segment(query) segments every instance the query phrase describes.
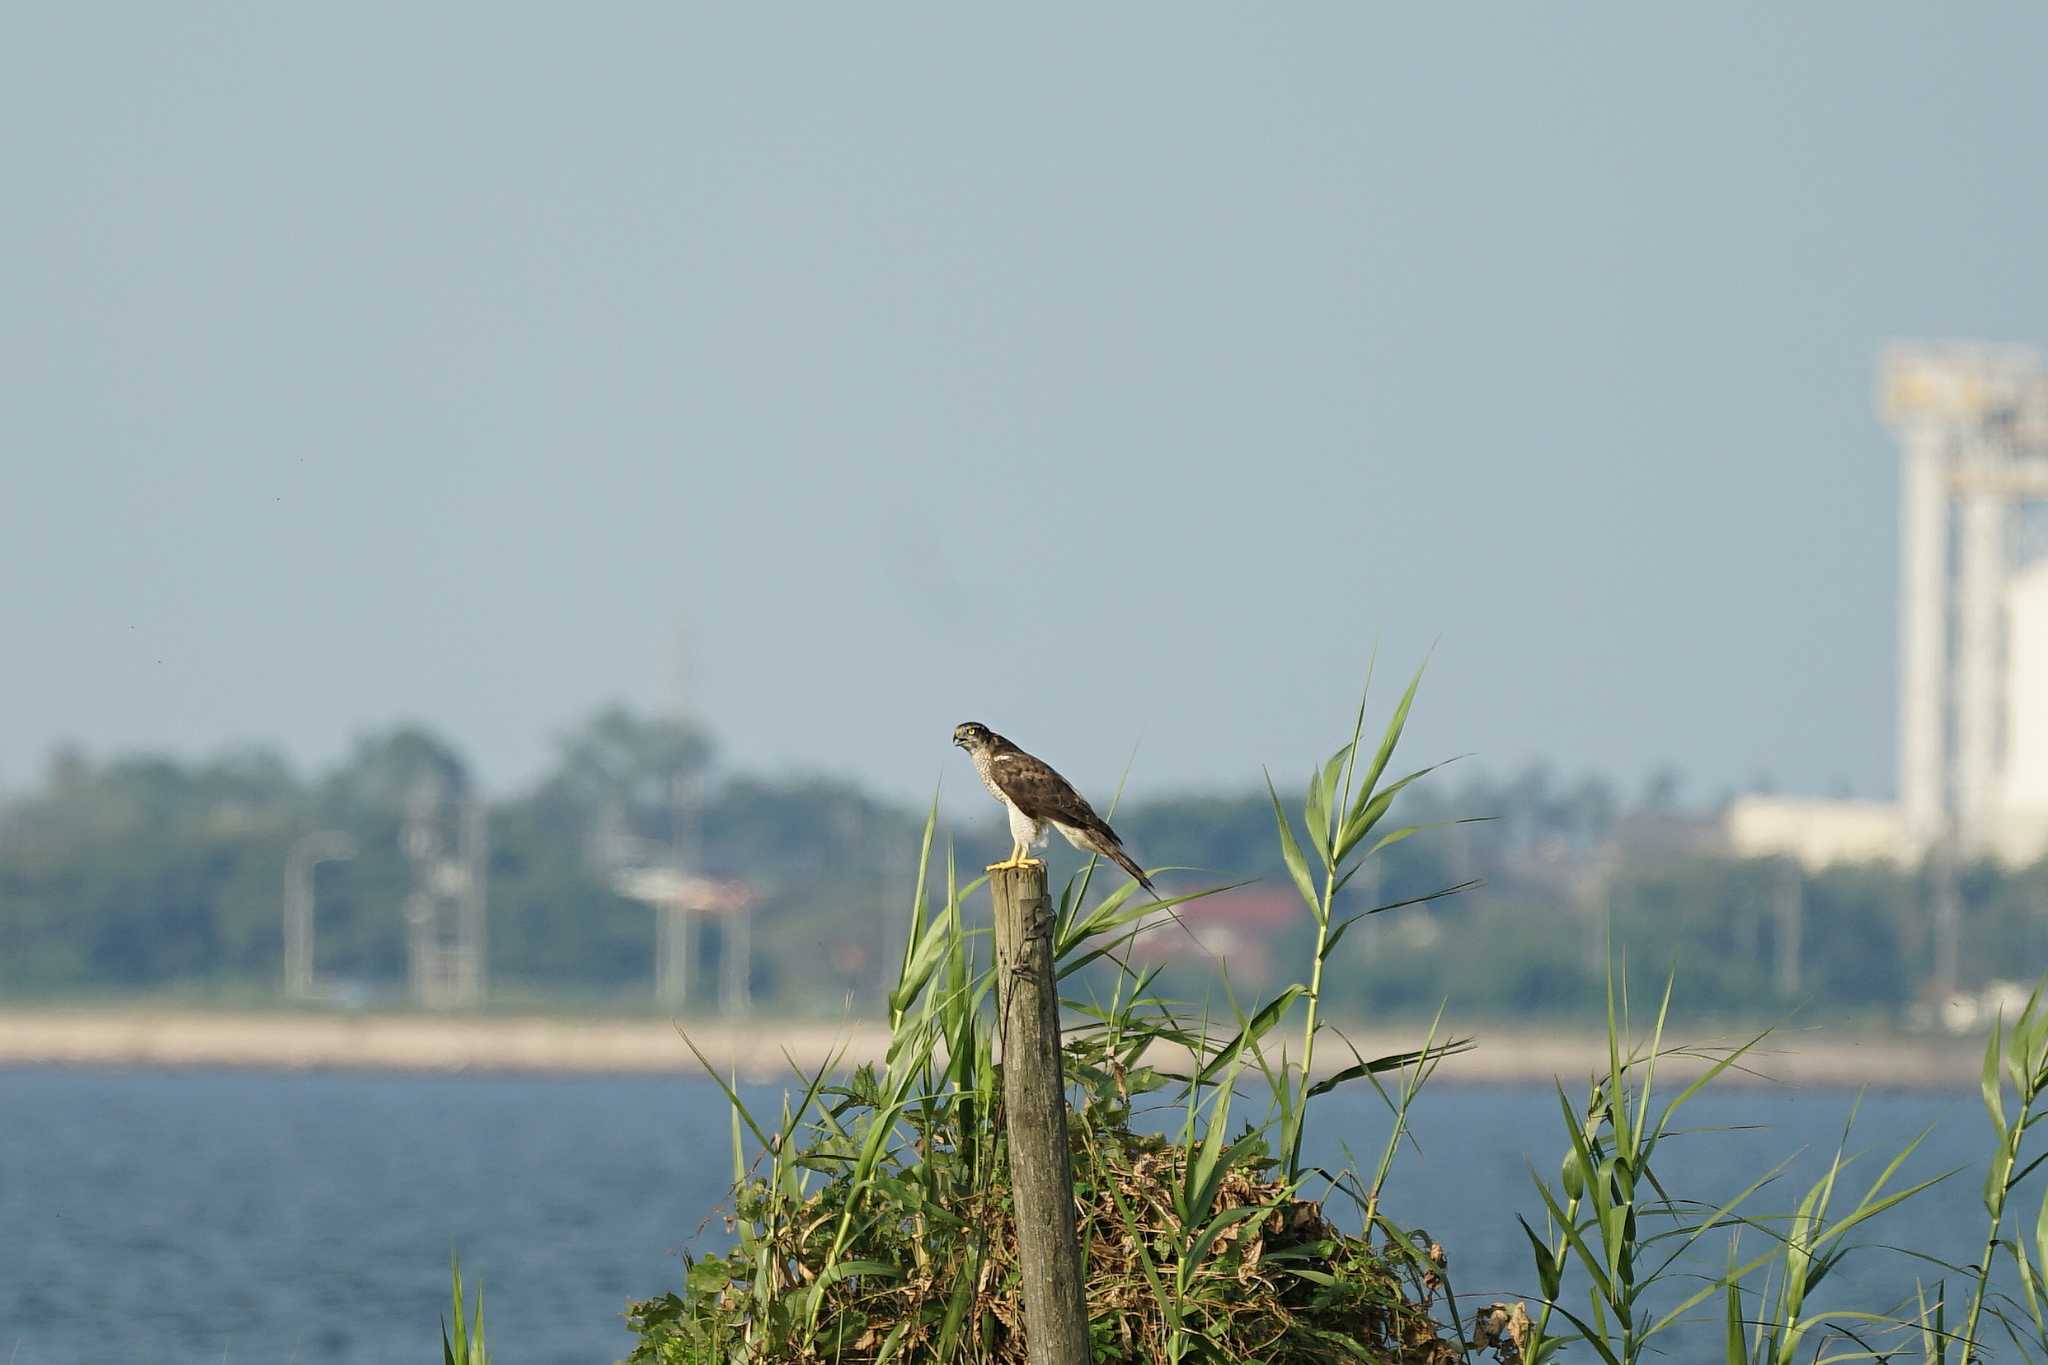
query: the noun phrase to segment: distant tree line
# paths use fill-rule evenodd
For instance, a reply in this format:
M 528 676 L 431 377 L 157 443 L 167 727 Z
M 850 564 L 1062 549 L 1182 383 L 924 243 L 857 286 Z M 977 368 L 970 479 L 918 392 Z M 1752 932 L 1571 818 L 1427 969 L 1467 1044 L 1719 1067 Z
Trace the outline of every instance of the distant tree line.
M 249 748 L 194 762 L 139 755 L 96 761 L 71 748 L 57 752 L 37 788 L 0 803 L 0 989 L 15 994 L 184 990 L 250 996 L 274 990 L 281 976 L 283 871 L 290 846 L 312 830 L 350 834 L 356 856 L 317 868 L 316 974 L 382 996 L 405 978 L 406 934 L 402 908 L 414 875 L 399 840 L 408 798 L 425 777 L 454 800 L 474 790 L 469 765 L 447 741 L 418 726 L 402 726 L 363 737 L 332 771 L 304 779 L 272 751 Z M 716 776 L 711 743 L 697 727 L 608 707 L 560 739 L 553 768 L 527 792 L 489 802 L 488 955 L 494 995 L 620 999 L 647 992 L 652 970 L 654 912 L 614 892 L 592 845 L 605 830 L 663 845 L 685 837 L 696 871 L 749 882 L 761 899 L 755 970 L 770 992 L 825 962 L 881 969 L 875 945 L 886 897 L 916 856 L 919 816 L 834 779 Z M 679 783 L 691 828 L 677 831 Z M 826 905 L 825 894 L 860 898 L 855 906 Z M 703 949 L 715 961 L 720 942 L 711 930 Z
M 1694 1008 L 1749 1018 L 1802 1010 L 1892 1022 L 1926 993 L 1932 956 L 1928 890 L 1918 873 L 1852 867 L 1796 879 L 1801 911 L 1796 990 L 1786 989 L 1783 900 L 1790 868 L 1716 853 L 1702 817 L 1679 809 L 1669 775 L 1628 801 L 1597 777 L 1562 783 L 1541 766 L 1504 779 L 1441 772 L 1408 790 L 1390 820 L 1425 828 L 1379 855 L 1377 873 L 1349 890 L 1354 910 L 1476 881 L 1473 890 L 1377 916 L 1349 938 L 1325 986 L 1328 1007 L 1346 1017 L 1429 1012 L 1442 1000 L 1466 1016 L 1556 1014 L 1585 1009 L 1609 951 L 1626 954 L 1638 978 L 1680 963 Z M 424 778 L 456 797 L 475 789 L 468 762 L 444 739 L 413 725 L 364 736 L 331 771 L 303 777 L 271 750 L 243 749 L 196 761 L 58 751 L 35 787 L 0 802 L 0 991 L 15 998 L 137 992 L 262 999 L 280 982 L 282 872 L 292 843 L 315 829 L 346 831 L 357 856 L 318 869 L 316 972 L 373 998 L 394 998 L 405 971 L 404 901 L 414 874 L 399 843 L 407 799 Z M 900 938 L 925 813 L 828 777 L 765 778 L 722 770 L 702 728 L 610 706 L 561 736 L 551 770 L 527 791 L 489 801 L 489 970 L 496 1001 L 558 1005 L 651 1003 L 654 913 L 614 891 L 596 847 L 607 836 L 680 849 L 698 872 L 746 882 L 759 897 L 752 937 L 753 996 L 762 1010 L 873 1012 Z M 1144 862 L 1183 868 L 1168 880 L 1181 889 L 1252 879 L 1285 890 L 1270 804 L 1263 790 L 1130 802 L 1115 821 Z M 2048 966 L 2048 863 L 2016 874 L 1984 865 L 1964 876 L 1963 983 L 2032 978 Z M 964 877 L 1003 850 L 1006 834 L 995 810 L 938 831 L 935 874 L 953 846 Z M 1264 956 L 1275 964 L 1307 953 L 1308 923 L 1301 917 L 1256 926 Z M 714 927 L 701 943 L 707 971 L 724 949 Z M 1054 840 L 1055 875 L 1075 867 L 1074 855 Z

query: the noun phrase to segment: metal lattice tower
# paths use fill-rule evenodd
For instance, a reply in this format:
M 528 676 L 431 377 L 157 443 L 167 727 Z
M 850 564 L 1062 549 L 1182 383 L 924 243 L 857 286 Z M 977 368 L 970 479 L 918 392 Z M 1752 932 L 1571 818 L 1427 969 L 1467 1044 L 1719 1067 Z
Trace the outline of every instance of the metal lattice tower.
M 413 888 L 406 901 L 410 990 L 415 1004 L 432 1009 L 481 1007 L 486 989 L 485 946 L 486 879 L 488 852 L 484 803 L 475 794 L 452 798 L 439 781 L 428 777 L 412 790 L 402 832 L 403 849 L 413 869 Z

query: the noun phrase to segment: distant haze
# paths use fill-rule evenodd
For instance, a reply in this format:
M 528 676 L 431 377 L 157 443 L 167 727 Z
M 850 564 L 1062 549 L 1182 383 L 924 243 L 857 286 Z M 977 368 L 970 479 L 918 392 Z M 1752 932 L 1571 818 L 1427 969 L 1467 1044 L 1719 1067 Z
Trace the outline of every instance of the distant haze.
M 628 6 L 522 15 L 495 5 L 206 6 L 16 6 L 0 56 L 0 586 L 0 785 L 21 786 L 56 741 L 194 753 L 246 738 L 321 764 L 361 729 L 413 717 L 450 736 L 499 788 L 531 779 L 558 732 L 603 700 L 690 706 L 740 766 L 843 771 L 904 797 L 973 781 L 945 739 L 956 721 L 982 719 L 1100 789 L 1138 746 L 1134 790 L 1246 785 L 1265 762 L 1293 780 L 1344 731 L 1365 657 L 1378 642 L 1385 700 L 1436 641 L 1410 752 L 1600 772 L 1630 786 L 1668 762 L 1705 790 L 1771 775 L 1782 789 L 1892 789 L 1895 454 L 1870 402 L 1877 349 L 1894 335 L 2048 340 L 2048 182 L 2039 173 L 2048 10 L 1983 6 L 1118 7 L 1055 19 L 988 10 Z

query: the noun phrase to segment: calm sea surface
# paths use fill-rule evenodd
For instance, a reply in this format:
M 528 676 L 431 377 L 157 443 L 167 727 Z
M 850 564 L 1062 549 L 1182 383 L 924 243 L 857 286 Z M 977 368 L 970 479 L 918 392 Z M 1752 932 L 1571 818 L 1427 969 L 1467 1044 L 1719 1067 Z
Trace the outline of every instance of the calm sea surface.
M 722 1228 L 712 1218 L 729 1171 L 728 1117 L 717 1089 L 697 1081 L 70 1070 L 0 1070 L 0 1365 L 83 1365 L 101 1362 L 393 1362 L 436 1358 L 451 1249 L 485 1286 L 490 1344 L 505 1365 L 616 1361 L 629 1347 L 621 1313 L 628 1300 L 679 1286 L 681 1251 L 718 1245 Z M 1438 1086 L 1423 1099 L 1415 1124 L 1421 1148 L 1398 1167 L 1388 1212 L 1445 1244 L 1461 1299 L 1531 1292 L 1518 1211 L 1536 1218 L 1528 1165 L 1554 1176 L 1563 1146 L 1555 1094 L 1548 1086 Z M 1963 1173 L 1911 1205 L 1890 1234 L 1957 1263 L 1973 1259 L 1983 1234 L 1978 1195 L 1988 1124 L 1972 1090 L 1946 1095 L 1869 1093 L 1850 1140 L 1866 1182 L 1890 1152 L 1931 1124 L 1935 1131 L 1905 1170 L 1912 1179 L 1963 1166 Z M 1793 1182 L 1836 1145 L 1853 1093 L 1746 1088 L 1710 1093 L 1688 1110 L 1690 1127 L 1762 1125 L 1754 1131 L 1700 1133 L 1671 1148 L 1665 1174 L 1701 1197 L 1740 1187 L 1775 1161 L 1804 1149 Z M 1369 1162 L 1386 1129 L 1375 1099 L 1341 1094 L 1329 1098 L 1310 1142 L 1325 1163 L 1342 1161 L 1342 1145 Z M 1938 1274 L 1876 1251 L 1848 1263 L 1839 1298 L 1910 1296 L 1915 1274 Z M 1789 1188 L 1755 1205 L 1778 1211 L 1796 1200 Z M 771 1109 L 781 1086 L 758 1089 Z

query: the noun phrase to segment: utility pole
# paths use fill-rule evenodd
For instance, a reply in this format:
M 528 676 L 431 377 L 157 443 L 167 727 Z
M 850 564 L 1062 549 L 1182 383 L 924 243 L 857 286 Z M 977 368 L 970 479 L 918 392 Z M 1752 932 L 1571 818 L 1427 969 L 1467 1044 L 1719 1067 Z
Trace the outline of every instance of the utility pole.
M 656 908 L 656 944 L 655 991 L 657 1002 L 663 1009 L 673 1012 L 681 1011 L 687 1003 L 695 921 L 687 904 L 677 899 L 659 904 Z
M 1571 876 L 1573 899 L 1581 920 L 1583 970 L 1596 980 L 1610 969 L 1610 925 L 1612 909 L 1612 890 L 1619 861 L 1619 852 L 1611 842 L 1582 854 Z
M 687 1004 L 695 934 L 693 912 L 688 900 L 680 896 L 656 908 L 655 992 L 658 1003 L 667 1010 L 679 1011 Z M 688 885 L 694 873 L 700 873 L 700 782 L 695 774 L 671 773 L 668 792 L 671 818 L 669 861 L 680 885 Z
M 472 1008 L 481 1007 L 485 1000 L 487 975 L 486 911 L 489 853 L 486 807 L 481 797 L 471 793 L 460 804 L 460 864 L 462 871 L 456 898 L 456 938 L 454 962 L 455 996 L 458 1002 Z
M 1077 1233 L 1063 1074 L 1058 998 L 1052 947 L 1052 911 L 1042 862 L 992 870 L 990 874 L 997 952 L 996 963 L 1004 1109 L 1025 1316 L 1025 1341 L 1030 1365 L 1088 1365 L 1091 1359 L 1087 1308 Z
M 1776 918 L 1776 987 L 1780 996 L 1791 997 L 1797 995 L 1801 986 L 1801 962 L 1804 898 L 1803 876 L 1795 860 L 1783 859 L 1773 889 L 1773 907 Z
M 728 1017 L 746 1014 L 751 1006 L 751 966 L 750 911 L 744 907 L 725 915 L 722 922 L 720 1008 Z
M 689 897 L 680 894 L 656 907 L 655 996 L 661 1008 L 678 1013 L 687 1006 L 697 926 Z M 668 776 L 670 827 L 669 863 L 675 872 L 679 888 L 702 876 L 701 835 L 702 780 L 698 774 L 677 769 Z M 679 623 L 675 633 L 672 713 L 677 727 L 688 726 L 691 662 L 686 629 Z M 725 947 L 730 948 L 729 930 Z
M 1928 865 L 1931 912 L 1932 965 L 1931 982 L 1937 1005 L 1956 993 L 1959 985 L 1959 943 L 1962 906 L 1955 843 L 1951 836 L 1937 844 Z
M 356 853 L 354 843 L 346 833 L 325 829 L 301 836 L 290 848 L 285 865 L 283 905 L 283 991 L 288 999 L 304 1001 L 312 997 L 314 980 L 315 904 L 314 869 L 322 862 L 352 859 Z

